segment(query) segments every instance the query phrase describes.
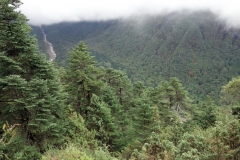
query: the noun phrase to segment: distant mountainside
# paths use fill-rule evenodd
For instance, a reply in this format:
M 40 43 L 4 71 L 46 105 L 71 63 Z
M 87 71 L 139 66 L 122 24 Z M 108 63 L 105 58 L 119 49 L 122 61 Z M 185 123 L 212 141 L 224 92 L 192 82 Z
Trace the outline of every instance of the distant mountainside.
M 225 24 L 216 20 L 215 16 L 208 12 L 186 13 L 175 13 L 157 16 L 149 15 L 143 17 L 133 16 L 127 19 L 96 22 L 61 23 L 43 27 L 48 39 L 53 45 L 57 54 L 56 61 L 61 65 L 66 65 L 69 50 L 73 47 L 80 41 L 84 41 L 96 57 L 101 65 L 110 66 L 117 68 L 125 69 L 130 77 L 133 81 L 143 81 L 147 84 L 153 84 L 157 85 L 162 80 L 167 80 L 171 77 L 178 77 L 183 83 L 187 90 L 196 96 L 201 98 L 207 95 L 218 98 L 221 86 L 226 84 L 231 78 L 240 75 L 240 30 L 232 29 L 227 29 Z M 44 53 L 44 48 L 39 27 L 33 27 L 33 31 L 37 36 L 40 48 Z

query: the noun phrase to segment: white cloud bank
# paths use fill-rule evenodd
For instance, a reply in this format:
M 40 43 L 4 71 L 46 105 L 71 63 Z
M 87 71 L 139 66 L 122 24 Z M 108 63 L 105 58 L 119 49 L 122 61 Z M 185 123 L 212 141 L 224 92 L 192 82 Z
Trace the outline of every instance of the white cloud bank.
M 89 21 L 98 20 L 107 20 L 121 18 L 125 18 L 132 15 L 137 14 L 161 14 L 161 13 L 185 10 L 195 11 L 202 10 L 209 10 L 216 14 L 221 20 L 225 20 L 228 25 L 232 27 L 240 27 L 240 0 L 39 0 L 41 1 L 33 0 L 22 0 L 23 4 L 20 8 L 25 15 L 30 19 L 29 23 L 33 25 L 47 24 L 51 24 L 66 21 L 81 21 L 85 20 Z

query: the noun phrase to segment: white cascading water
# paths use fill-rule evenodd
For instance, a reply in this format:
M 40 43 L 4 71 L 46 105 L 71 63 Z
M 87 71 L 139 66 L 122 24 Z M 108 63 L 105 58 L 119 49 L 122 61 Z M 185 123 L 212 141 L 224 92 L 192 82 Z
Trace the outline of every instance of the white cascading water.
M 56 54 L 53 48 L 53 45 L 48 41 L 47 40 L 47 36 L 44 31 L 42 27 L 40 25 L 40 28 L 42 32 L 44 39 L 43 39 L 45 44 L 47 47 L 47 51 L 49 55 L 50 59 L 49 57 L 49 61 L 51 61 L 51 62 L 56 58 Z

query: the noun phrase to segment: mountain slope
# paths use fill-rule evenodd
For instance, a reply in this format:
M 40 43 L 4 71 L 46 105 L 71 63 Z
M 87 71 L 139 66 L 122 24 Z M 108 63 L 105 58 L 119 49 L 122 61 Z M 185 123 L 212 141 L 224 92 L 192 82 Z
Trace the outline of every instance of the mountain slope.
M 53 44 L 58 55 L 56 60 L 60 65 L 65 65 L 68 57 L 67 52 L 80 41 L 84 41 L 92 52 L 96 55 L 99 60 L 112 63 L 114 67 L 120 67 L 127 70 L 128 74 L 133 81 L 137 81 L 141 80 L 150 85 L 157 84 L 164 79 L 168 80 L 169 78 L 174 76 L 179 78 L 183 83 L 189 92 L 193 93 L 198 97 L 204 97 L 207 95 L 218 98 L 220 87 L 228 82 L 231 78 L 240 74 L 240 55 L 239 51 L 240 43 L 240 34 L 239 30 L 230 29 L 226 29 L 225 24 L 217 21 L 215 16 L 208 12 L 202 12 L 186 13 L 175 13 L 159 16 L 154 16 L 150 15 L 142 17 L 131 17 L 127 19 L 97 22 L 62 23 L 49 26 L 43 26 L 49 41 Z

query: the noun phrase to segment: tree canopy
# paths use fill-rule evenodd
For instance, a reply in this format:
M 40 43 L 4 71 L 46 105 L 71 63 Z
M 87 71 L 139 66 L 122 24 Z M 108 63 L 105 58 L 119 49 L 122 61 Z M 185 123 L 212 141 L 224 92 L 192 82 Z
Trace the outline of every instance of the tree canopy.
M 0 126 L 0 159 L 65 159 L 74 160 L 78 159 L 107 160 L 123 159 L 134 160 L 148 159 L 155 160 L 160 159 L 171 160 L 180 159 L 178 160 L 213 159 L 236 160 L 240 159 L 240 132 L 239 109 L 239 77 L 232 79 L 228 84 L 224 85 L 222 90 L 225 96 L 222 100 L 227 100 L 222 105 L 218 105 L 208 96 L 203 100 L 194 101 L 192 97 L 183 86 L 181 81 L 176 77 L 172 77 L 167 81 L 159 81 L 157 86 L 148 85 L 140 81 L 133 83 L 124 71 L 113 69 L 110 65 L 106 68 L 97 66 L 97 63 L 85 44 L 81 42 L 69 52 L 69 64 L 66 68 L 62 68 L 55 64 L 46 60 L 46 57 L 39 53 L 36 39 L 28 34 L 31 29 L 27 24 L 27 18 L 16 9 L 22 4 L 19 0 L 1 0 L 0 5 Z M 194 26 L 187 32 L 192 33 L 194 30 Z M 201 35 L 200 31 L 196 38 Z

